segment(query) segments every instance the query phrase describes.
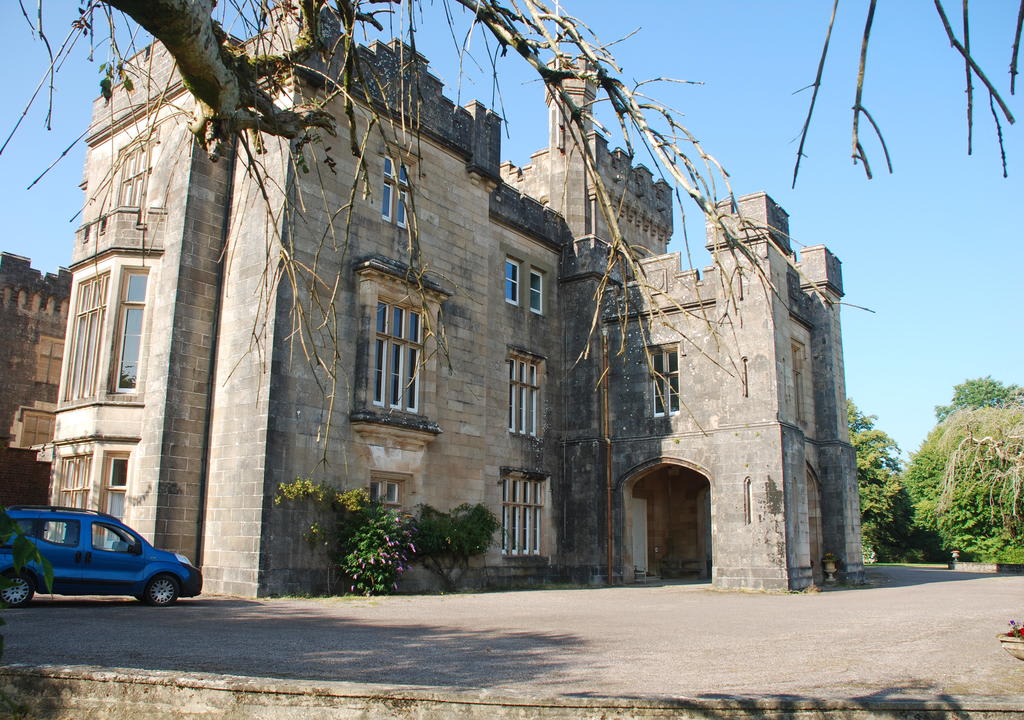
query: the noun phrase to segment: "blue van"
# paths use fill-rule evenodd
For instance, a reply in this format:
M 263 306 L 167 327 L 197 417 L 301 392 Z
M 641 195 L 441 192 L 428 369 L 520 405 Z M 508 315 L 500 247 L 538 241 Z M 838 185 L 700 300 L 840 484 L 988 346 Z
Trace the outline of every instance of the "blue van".
M 151 605 L 162 606 L 171 604 L 179 597 L 197 596 L 202 590 L 202 574 L 185 556 L 156 549 L 137 533 L 113 516 L 96 511 L 52 506 L 11 506 L 6 512 L 35 544 L 41 555 L 51 563 L 53 570 L 52 593 L 64 595 L 130 595 Z M 11 581 L 0 592 L 0 599 L 12 608 L 28 605 L 36 591 L 45 591 L 42 568 L 34 562 L 15 575 L 11 546 L 0 547 L 0 573 Z

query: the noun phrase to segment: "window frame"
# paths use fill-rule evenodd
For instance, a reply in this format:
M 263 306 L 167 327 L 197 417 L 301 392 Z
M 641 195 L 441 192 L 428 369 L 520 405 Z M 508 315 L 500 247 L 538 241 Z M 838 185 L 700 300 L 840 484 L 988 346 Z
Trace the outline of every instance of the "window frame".
M 66 384 L 64 399 L 70 401 L 92 398 L 103 385 L 100 381 L 102 353 L 106 331 L 107 307 L 109 303 L 110 272 L 103 272 L 80 282 L 75 291 L 75 308 Z
M 389 508 L 400 509 L 403 503 L 405 492 L 405 478 L 391 475 L 384 475 L 372 473 L 368 485 L 368 492 L 371 502 L 375 502 Z M 394 499 L 392 499 L 389 491 L 394 488 Z M 379 491 L 383 487 L 384 495 Z
M 89 508 L 89 497 L 91 493 L 91 475 L 92 455 L 70 455 L 61 458 L 61 481 L 59 491 L 60 500 L 58 504 L 65 507 L 84 509 Z
M 546 486 L 546 480 L 513 475 L 501 479 L 501 530 L 502 534 L 501 554 L 506 557 L 541 556 L 543 548 L 543 527 Z
M 104 460 L 102 491 L 102 503 L 103 511 L 121 520 L 124 519 L 127 498 L 129 454 L 112 453 L 105 455 Z M 115 463 L 119 465 L 123 462 L 123 484 L 114 485 L 114 473 Z M 114 511 L 110 504 L 112 496 L 120 496 L 120 502 L 121 508 L 120 513 Z
M 669 417 L 679 413 L 681 408 L 680 393 L 680 354 L 678 346 L 660 346 L 651 351 L 651 370 L 652 408 L 654 417 Z
M 408 166 L 385 155 L 382 162 L 382 175 L 381 216 L 383 220 L 393 223 L 402 229 L 407 227 L 408 196 L 410 184 Z M 395 167 L 399 168 L 396 174 Z
M 138 393 L 143 343 L 146 300 L 148 296 L 148 270 L 141 268 L 126 268 L 121 275 L 121 283 L 115 351 L 114 373 L 112 371 L 112 391 L 116 393 Z M 121 380 L 124 376 L 125 352 L 129 337 L 134 337 L 135 371 L 133 386 L 123 385 Z M 142 300 L 132 299 L 132 278 L 142 278 Z M 128 336 L 128 323 L 129 313 L 138 313 L 138 333 Z
M 122 150 L 120 161 L 120 179 L 118 187 L 118 207 L 133 208 L 141 209 L 144 205 L 149 171 L 149 145 L 144 142 L 137 142 Z
M 17 436 L 18 447 L 28 448 L 37 445 L 43 445 L 53 440 L 55 427 L 55 413 L 33 408 L 21 408 L 21 429 Z M 48 431 L 44 433 L 46 439 L 39 442 L 29 442 L 30 437 L 40 437 L 39 426 L 41 421 L 45 421 Z M 33 431 L 30 433 L 30 421 L 33 421 Z
M 802 424 L 808 421 L 807 413 L 804 383 L 806 357 L 804 344 L 798 340 L 791 339 L 791 371 L 793 386 L 793 393 L 794 413 L 797 423 Z
M 371 402 L 378 407 L 417 414 L 421 412 L 420 388 L 423 364 L 423 309 L 413 309 L 406 305 L 379 298 L 374 316 L 374 333 L 370 352 L 371 364 Z M 396 335 L 393 329 L 397 318 L 401 327 Z M 413 327 L 412 317 L 416 319 Z
M 505 303 L 518 307 L 520 303 L 521 291 L 520 293 L 522 263 L 518 260 L 510 256 L 506 256 L 504 264 L 503 283 Z
M 544 272 L 535 267 L 531 266 L 529 270 L 529 308 L 531 312 L 537 315 L 544 315 Z M 534 281 L 535 277 L 537 281 L 537 287 L 534 287 Z
M 539 419 L 541 406 L 540 389 L 542 374 L 541 364 L 537 359 L 515 354 L 511 354 L 506 359 L 508 386 L 507 427 L 511 434 L 529 437 L 538 437 Z
M 64 339 L 41 334 L 36 345 L 36 358 L 37 362 L 35 376 L 35 382 L 39 382 L 52 385 L 59 385 L 60 381 L 65 343 Z

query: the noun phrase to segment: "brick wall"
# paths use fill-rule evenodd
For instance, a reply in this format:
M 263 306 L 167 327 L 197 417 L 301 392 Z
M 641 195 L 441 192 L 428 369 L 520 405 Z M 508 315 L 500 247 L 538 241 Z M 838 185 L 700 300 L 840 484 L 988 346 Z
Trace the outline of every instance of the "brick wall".
M 34 450 L 0 446 L 0 505 L 7 506 L 18 504 L 47 504 L 51 464 L 47 462 L 41 462 L 36 459 L 38 453 Z

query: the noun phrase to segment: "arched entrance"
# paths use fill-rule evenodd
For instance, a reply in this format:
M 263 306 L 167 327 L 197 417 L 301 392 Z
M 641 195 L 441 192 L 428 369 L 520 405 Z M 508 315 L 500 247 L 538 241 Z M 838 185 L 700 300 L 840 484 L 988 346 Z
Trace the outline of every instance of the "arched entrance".
M 671 578 L 711 579 L 712 562 L 711 488 L 709 480 L 701 473 L 683 465 L 662 463 L 645 471 L 625 488 L 626 514 L 626 531 L 624 539 L 627 561 L 630 557 L 636 573 Z

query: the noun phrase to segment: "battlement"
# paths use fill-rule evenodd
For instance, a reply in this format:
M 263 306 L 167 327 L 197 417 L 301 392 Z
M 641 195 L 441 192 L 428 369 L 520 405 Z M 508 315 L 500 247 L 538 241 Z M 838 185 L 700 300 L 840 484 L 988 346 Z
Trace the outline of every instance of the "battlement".
M 829 292 L 841 298 L 844 293 L 841 266 L 841 261 L 822 244 L 801 249 L 799 254 L 800 260 L 796 265 L 800 273 L 801 289 L 806 292 L 812 289 Z
M 606 138 L 594 131 L 587 138 L 600 174 L 613 204 L 619 211 L 619 228 L 631 243 L 645 246 L 655 254 L 664 252 L 673 230 L 671 187 L 663 180 L 655 180 L 650 170 L 641 164 L 634 165 L 632 155 L 618 148 L 609 152 Z M 578 153 L 550 147 L 533 153 L 529 164 L 519 167 L 507 161 L 500 165 L 501 178 L 520 193 L 533 197 L 543 205 L 552 205 L 568 218 L 575 214 L 582 214 L 582 208 L 561 207 L 554 199 L 565 193 L 561 186 L 566 181 L 552 178 L 571 174 L 570 165 L 583 162 Z M 599 228 L 588 233 L 576 228 L 577 234 L 595 234 L 603 238 L 608 234 L 599 230 L 604 219 L 592 218 L 592 227 Z M 596 196 L 594 189 L 587 189 L 589 203 Z
M 518 191 L 507 183 L 500 183 L 490 195 L 489 204 L 489 211 L 491 218 L 501 223 L 514 228 L 534 238 L 557 248 L 572 240 L 571 233 L 564 220 L 560 215 L 533 198 Z
M 367 80 L 363 98 L 388 115 L 401 120 L 404 127 L 422 132 L 466 158 L 468 169 L 498 180 L 501 148 L 500 117 L 475 100 L 461 108 L 444 95 L 442 82 L 429 72 L 427 59 L 396 38 L 388 43 L 377 42 L 357 48 Z M 115 86 L 110 100 L 98 97 L 93 106 L 93 130 L 86 139 L 91 145 L 100 142 L 152 107 L 150 100 L 160 99 L 166 102 L 184 93 L 181 81 L 176 75 L 173 60 L 162 45 L 153 42 L 126 62 L 126 73 L 132 80 L 133 89 L 129 92 L 122 83 Z M 337 54 L 326 63 L 318 59 L 310 59 L 309 69 L 297 69 L 296 74 L 307 87 L 325 88 L 324 75 L 338 77 L 341 71 L 342 58 Z M 255 37 L 245 44 L 257 44 Z
M 44 274 L 39 270 L 31 268 L 31 259 L 3 251 L 0 255 L 0 287 L 9 288 L 13 291 L 17 291 L 38 294 L 48 297 L 56 297 L 65 298 L 69 296 L 71 284 L 71 274 L 66 268 L 60 268 L 57 274 L 51 273 Z
M 749 243 L 770 241 L 788 256 L 792 255 L 789 231 L 788 213 L 765 192 L 760 191 L 737 198 L 734 206 L 732 198 L 719 201 L 716 206 L 724 215 L 729 216 L 738 221 L 732 229 L 744 243 Z M 706 246 L 711 252 L 722 245 L 722 229 L 711 222 L 706 222 L 707 239 Z

